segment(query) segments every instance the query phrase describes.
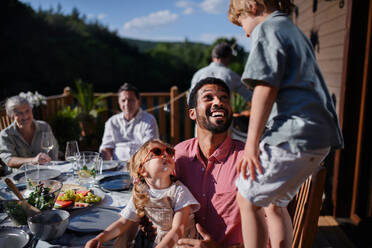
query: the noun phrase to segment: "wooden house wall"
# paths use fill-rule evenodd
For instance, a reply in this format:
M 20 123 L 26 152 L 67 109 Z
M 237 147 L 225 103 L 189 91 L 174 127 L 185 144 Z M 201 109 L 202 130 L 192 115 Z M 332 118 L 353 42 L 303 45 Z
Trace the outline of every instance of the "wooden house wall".
M 314 13 L 313 10 L 313 1 L 309 0 L 295 0 L 294 3 L 298 8 L 298 16 L 293 15 L 293 20 L 309 38 L 312 30 L 318 31 L 319 45 L 319 51 L 316 46 L 315 51 L 318 64 L 331 94 L 335 94 L 336 98 L 336 106 L 338 112 L 340 109 L 341 89 L 345 38 L 347 27 L 346 23 L 347 13 L 347 2 L 346 0 L 343 8 L 339 8 L 339 1 L 332 1 L 318 0 L 317 9 Z

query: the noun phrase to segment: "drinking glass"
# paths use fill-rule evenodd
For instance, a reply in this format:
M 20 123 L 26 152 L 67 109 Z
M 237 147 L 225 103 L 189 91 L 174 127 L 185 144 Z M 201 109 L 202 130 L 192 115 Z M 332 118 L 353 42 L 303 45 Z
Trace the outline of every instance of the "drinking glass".
M 26 163 L 22 166 L 23 168 L 25 173 L 25 177 L 26 187 L 29 194 L 33 189 L 34 191 L 35 186 L 38 185 L 40 177 L 39 173 L 39 169 L 38 165 L 36 168 L 35 166 L 31 164 Z
M 96 178 L 97 174 L 100 174 L 102 170 L 102 165 L 103 161 L 99 154 L 100 153 L 92 152 L 81 152 L 81 158 L 79 162 L 79 168 L 78 172 L 79 182 L 81 185 L 85 185 L 89 187 L 92 187 L 96 182 Z
M 78 166 L 78 162 L 80 158 L 80 153 L 79 151 L 78 142 L 74 140 L 72 141 L 68 141 L 66 144 L 65 160 L 68 161 L 72 163 L 72 173 L 74 177 L 77 175 Z
M 41 147 L 45 152 L 45 153 L 49 155 L 49 151 L 53 149 L 54 145 L 53 139 L 50 132 L 42 132 L 41 141 Z M 52 164 L 53 166 L 53 161 Z

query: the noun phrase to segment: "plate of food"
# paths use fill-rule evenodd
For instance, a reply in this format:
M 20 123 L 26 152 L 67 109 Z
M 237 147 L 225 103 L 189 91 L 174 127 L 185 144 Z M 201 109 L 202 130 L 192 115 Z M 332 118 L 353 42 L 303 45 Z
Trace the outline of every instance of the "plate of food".
M 101 179 L 100 179 L 98 183 L 101 189 L 109 191 L 119 191 L 126 190 L 130 189 L 131 185 L 131 179 L 128 172 L 123 174 L 116 175 L 110 176 L 105 177 Z
M 95 189 L 89 189 L 86 187 L 74 184 L 67 184 L 63 186 L 63 187 L 55 203 L 54 207 L 68 210 L 71 209 L 76 209 L 85 208 L 96 205 L 100 203 L 104 200 L 105 196 L 104 192 L 102 190 L 94 188 Z

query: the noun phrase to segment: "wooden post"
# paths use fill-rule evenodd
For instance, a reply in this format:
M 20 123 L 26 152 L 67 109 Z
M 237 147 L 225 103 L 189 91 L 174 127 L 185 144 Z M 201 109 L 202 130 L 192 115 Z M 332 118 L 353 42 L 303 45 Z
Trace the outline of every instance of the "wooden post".
M 161 108 L 160 110 L 159 108 L 158 122 L 159 126 L 160 138 L 163 140 L 167 140 L 168 136 L 167 138 L 166 120 L 166 117 L 165 112 L 163 108 Z M 165 103 L 166 101 L 165 97 L 159 97 L 159 100 L 158 104 L 161 105 Z
M 194 137 L 194 123 L 189 117 L 188 107 L 187 100 L 187 95 L 185 96 L 184 105 L 185 113 L 183 119 L 184 117 L 184 131 L 185 135 L 184 140 Z
M 62 96 L 63 94 L 64 100 L 64 106 L 71 105 L 73 104 L 73 97 L 71 93 L 71 88 L 68 86 L 64 88 L 63 92 Z
M 176 145 L 180 140 L 180 132 L 179 124 L 180 126 L 179 111 L 179 106 L 178 101 L 174 101 L 178 94 L 178 87 L 173 85 L 170 91 L 170 117 L 171 129 L 170 136 L 171 143 L 172 145 Z

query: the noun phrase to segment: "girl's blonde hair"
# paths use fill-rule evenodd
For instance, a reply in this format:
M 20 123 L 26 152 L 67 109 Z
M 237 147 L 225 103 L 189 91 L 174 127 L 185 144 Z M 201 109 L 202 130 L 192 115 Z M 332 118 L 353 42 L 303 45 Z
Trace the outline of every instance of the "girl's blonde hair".
M 267 12 L 272 12 L 278 10 L 289 15 L 294 7 L 294 6 L 291 1 L 292 0 L 230 0 L 230 5 L 228 13 L 228 19 L 234 24 L 241 26 L 241 24 L 238 20 L 240 16 L 244 16 L 245 14 L 252 13 L 252 2 L 256 3 L 257 6 L 261 6 Z
M 158 139 L 152 139 L 143 144 L 138 150 L 135 154 L 133 154 L 128 163 L 128 167 L 130 172 L 130 174 L 134 181 L 132 193 L 133 197 L 133 202 L 136 209 L 137 215 L 142 218 L 145 214 L 144 208 L 147 203 L 149 199 L 148 191 L 149 187 L 141 173 L 143 165 L 143 160 L 150 150 L 150 145 L 155 144 L 159 144 L 163 146 L 168 147 L 174 149 L 170 145 Z

